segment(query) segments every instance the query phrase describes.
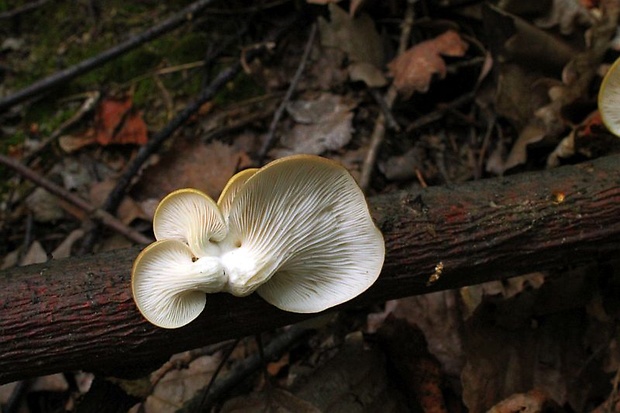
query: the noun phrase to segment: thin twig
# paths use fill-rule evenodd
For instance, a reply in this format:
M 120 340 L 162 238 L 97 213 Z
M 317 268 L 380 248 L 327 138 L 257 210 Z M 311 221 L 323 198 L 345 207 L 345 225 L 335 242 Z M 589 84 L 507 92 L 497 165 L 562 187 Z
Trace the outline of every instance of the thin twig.
M 213 130 L 206 133 L 202 139 L 203 142 L 209 142 L 217 138 L 231 133 L 244 127 L 249 124 L 271 117 L 273 112 L 272 113 L 273 105 L 269 110 L 255 111 L 243 117 L 239 117 L 230 123 L 223 126 L 220 126 Z
M 32 97 L 45 92 L 61 84 L 69 81 L 100 66 L 121 55 L 180 26 L 185 23 L 194 19 L 196 14 L 201 11 L 215 0 L 198 0 L 169 18 L 145 31 L 91 58 L 85 60 L 75 65 L 55 73 L 5 98 L 0 100 L 0 111 L 5 110 Z
M 207 400 L 207 396 L 208 396 L 219 374 L 226 363 L 229 359 L 233 351 L 237 346 L 242 339 L 236 339 L 235 341 L 229 348 L 223 356 L 221 360 L 213 374 L 207 386 L 201 391 L 202 395 L 200 406 L 200 409 L 204 407 Z
M 148 72 L 137 76 L 123 83 L 118 86 L 119 89 L 123 89 L 129 86 L 147 79 L 150 79 L 154 76 L 173 74 L 180 71 L 187 71 L 193 69 L 199 68 L 205 66 L 205 63 L 202 59 L 201 61 L 191 62 L 183 64 L 173 66 L 169 66 L 152 70 Z
M 269 2 L 261 2 L 257 5 L 246 7 L 236 7 L 234 8 L 228 7 L 224 9 L 210 8 L 208 10 L 209 14 L 216 15 L 229 15 L 238 16 L 244 14 L 253 14 L 259 11 L 264 11 L 271 8 L 277 7 L 290 1 L 288 0 L 277 0 Z
M 185 403 L 185 405 L 175 413 L 204 412 L 210 412 L 215 402 L 239 383 L 260 369 L 262 365 L 261 357 L 257 353 L 240 362 L 223 378 L 215 382 L 205 399 L 200 410 L 199 403 L 203 402 L 203 397 L 202 393 Z M 297 343 L 313 334 L 313 331 L 297 326 L 292 327 L 273 339 L 264 349 L 264 359 L 269 361 L 281 358 L 284 353 Z
M 152 374 L 150 388 L 152 392 L 159 382 L 171 371 L 175 369 L 180 369 L 179 365 L 188 365 L 195 360 L 206 355 L 212 355 L 230 346 L 237 341 L 235 340 L 228 340 L 211 345 L 191 350 L 187 352 L 186 358 L 185 355 L 180 358 L 174 358 L 168 361 Z
M 26 4 L 22 6 L 9 11 L 7 11 L 0 13 L 0 19 L 9 19 L 30 11 L 35 9 L 50 1 L 48 0 L 37 0 Z
M 131 240 L 138 243 L 145 244 L 152 242 L 151 239 L 128 227 L 115 217 L 107 212 L 97 208 L 93 205 L 37 173 L 19 162 L 0 153 L 0 164 L 7 166 L 25 178 L 44 188 L 49 192 L 88 213 L 92 219 L 96 220 L 116 231 Z
M 438 108 L 438 109 L 419 118 L 407 125 L 406 131 L 409 132 L 436 121 L 440 120 L 445 114 L 447 112 L 457 108 L 469 102 L 474 98 L 475 94 L 474 92 L 469 92 Z
M 369 93 L 375 100 L 382 112 L 386 122 L 388 128 L 397 132 L 401 131 L 401 126 L 395 118 L 392 112 L 385 99 L 377 88 L 369 88 Z
M 291 98 L 293 93 L 296 89 L 309 57 L 317 32 L 317 25 L 316 23 L 312 25 L 308 40 L 305 47 L 303 54 L 295 74 L 281 103 L 275 113 L 268 132 L 263 144 L 260 149 L 257 155 L 257 160 L 258 164 L 262 163 L 265 156 L 273 144 L 275 137 L 275 130 L 279 121 L 283 114 L 285 109 Z
M 492 112 L 487 115 L 488 116 L 487 125 L 482 144 L 480 148 L 476 162 L 477 178 L 481 178 L 484 165 L 484 160 L 485 162 L 487 152 L 491 141 L 491 137 L 495 127 L 496 120 L 496 116 L 495 112 Z
M 86 93 L 86 99 L 76 113 L 64 122 L 45 139 L 41 142 L 35 150 L 26 156 L 23 161 L 24 164 L 29 165 L 42 152 L 47 149 L 48 146 L 63 134 L 65 130 L 80 120 L 88 112 L 93 109 L 95 105 L 98 101 L 100 96 L 99 92 L 95 91 Z
M 174 106 L 172 98 L 168 90 L 165 86 L 160 77 L 160 76 L 155 74 L 152 78 L 154 82 L 160 91 L 167 111 L 166 115 L 166 119 L 169 120 L 173 117 L 173 110 Z
M 19 252 L 17 261 L 18 265 L 23 265 L 23 261 L 24 257 L 27 253 L 33 241 L 34 214 L 30 211 L 26 217 L 26 226 L 23 243 L 22 244 L 22 248 Z
M 378 154 L 379 149 L 385 137 L 385 125 L 386 119 L 382 111 L 377 117 L 367 153 L 362 166 L 360 177 L 360 186 L 365 192 L 368 189 L 372 172 L 374 168 Z M 408 0 L 399 44 L 398 53 L 399 56 L 406 50 L 411 32 L 415 16 L 414 11 L 414 3 L 418 0 Z M 397 95 L 397 90 L 393 83 L 388 89 L 385 98 L 385 104 L 388 109 L 392 107 Z

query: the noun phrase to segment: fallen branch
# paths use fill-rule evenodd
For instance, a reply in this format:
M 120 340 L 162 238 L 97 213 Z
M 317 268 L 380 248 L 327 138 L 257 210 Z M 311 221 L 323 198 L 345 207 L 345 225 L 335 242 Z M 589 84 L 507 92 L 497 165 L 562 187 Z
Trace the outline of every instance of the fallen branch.
M 344 304 L 342 308 L 479 283 L 534 271 L 616 257 L 620 248 L 620 155 L 575 166 L 467 183 L 451 187 L 432 187 L 410 192 L 399 192 L 370 198 L 371 211 L 385 237 L 387 254 L 383 272 L 374 286 L 352 302 Z M 130 269 L 139 249 L 133 248 L 12 269 L 0 273 L 0 349 L 0 383 L 61 371 L 84 369 L 120 376 L 139 367 L 153 368 L 165 361 L 170 354 L 228 339 L 252 334 L 306 319 L 313 316 L 283 312 L 267 304 L 255 295 L 240 299 L 227 294 L 216 294 L 209 297 L 205 311 L 194 323 L 177 330 L 164 330 L 151 325 L 142 318 L 131 299 Z M 443 271 L 434 271 L 441 261 Z M 428 282 L 431 275 L 438 279 Z
M 33 182 L 47 191 L 65 201 L 85 212 L 94 220 L 112 229 L 133 241 L 139 243 L 148 243 L 152 241 L 150 238 L 127 226 L 114 216 L 106 211 L 97 208 L 90 203 L 53 182 L 17 161 L 5 155 L 0 154 L 0 164 L 10 168 L 17 172 L 23 177 Z

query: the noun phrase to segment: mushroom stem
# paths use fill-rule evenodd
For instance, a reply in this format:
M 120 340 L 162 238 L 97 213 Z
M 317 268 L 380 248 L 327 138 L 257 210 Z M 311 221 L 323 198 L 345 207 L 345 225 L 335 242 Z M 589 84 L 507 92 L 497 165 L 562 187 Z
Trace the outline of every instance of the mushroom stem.
M 226 276 L 220 260 L 215 257 L 201 257 L 190 264 L 185 277 L 176 279 L 175 289 L 178 288 L 180 293 L 184 291 L 191 290 L 201 291 L 205 293 L 214 293 L 222 291 L 226 281 Z
M 267 281 L 273 271 L 266 270 L 268 266 L 264 259 L 260 260 L 249 248 L 242 246 L 223 249 L 221 257 L 221 263 L 228 281 L 222 290 L 239 297 L 247 296 L 253 292 L 261 285 Z

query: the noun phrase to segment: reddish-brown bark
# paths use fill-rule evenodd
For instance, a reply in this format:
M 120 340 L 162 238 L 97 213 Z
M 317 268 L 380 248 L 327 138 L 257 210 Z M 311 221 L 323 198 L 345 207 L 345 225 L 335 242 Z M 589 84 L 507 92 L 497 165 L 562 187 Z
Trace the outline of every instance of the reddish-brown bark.
M 377 283 L 361 296 L 344 307 L 467 285 L 543 269 L 616 257 L 620 248 L 620 157 L 615 156 L 575 166 L 445 187 L 434 187 L 415 192 L 401 192 L 370 198 L 373 215 L 385 235 L 387 254 L 384 269 Z M 73 258 L 4 271 L 0 275 L 0 383 L 31 376 L 76 369 L 102 370 L 109 374 L 121 375 L 140 366 L 154 366 L 172 353 L 230 338 L 247 335 L 302 320 L 312 316 L 282 312 L 254 296 L 241 299 L 224 294 L 210 296 L 205 311 L 194 323 L 177 330 L 166 330 L 154 327 L 142 318 L 133 303 L 130 290 L 130 267 L 139 249 L 135 248 L 84 257 Z M 427 283 L 439 262 L 443 262 L 443 270 L 437 282 Z

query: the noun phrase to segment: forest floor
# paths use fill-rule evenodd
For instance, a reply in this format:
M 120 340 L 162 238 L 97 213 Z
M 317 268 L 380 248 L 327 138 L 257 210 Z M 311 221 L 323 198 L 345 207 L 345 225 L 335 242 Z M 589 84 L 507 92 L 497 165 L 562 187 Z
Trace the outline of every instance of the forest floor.
M 617 35 L 619 6 L 616 0 L 482 1 L 329 0 L 196 2 L 0 1 L 0 156 L 15 160 L 93 206 L 111 211 L 121 222 L 121 231 L 100 227 L 87 218 L 89 213 L 0 164 L 0 269 L 136 245 L 127 230 L 151 236 L 152 217 L 159 201 L 173 189 L 195 187 L 216 199 L 234 172 L 292 154 L 317 154 L 343 163 L 368 196 L 559 167 L 620 152 L 620 140 L 603 127 L 596 102 L 603 75 L 620 53 L 620 39 Z M 620 268 L 602 259 L 590 266 L 531 272 L 515 278 L 398 300 L 321 317 L 312 323 L 313 335 L 292 343 L 260 372 L 254 372 L 209 402 L 214 411 L 345 412 L 620 412 L 618 389 L 620 358 L 617 323 L 620 298 L 609 294 L 617 284 Z M 208 383 L 236 375 L 235 367 L 290 330 L 265 332 L 261 340 L 251 337 L 176 354 L 159 370 L 139 379 L 99 378 L 114 386 L 130 412 L 189 412 L 206 394 Z M 78 410 L 96 376 L 88 372 L 70 372 L 0 386 L 2 413 L 43 413 Z M 46 84 L 38 82 L 136 37 L 192 4 L 208 4 L 137 47 L 73 77 Z M 9 100 L 31 85 L 41 86 L 23 99 Z

